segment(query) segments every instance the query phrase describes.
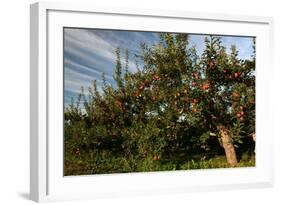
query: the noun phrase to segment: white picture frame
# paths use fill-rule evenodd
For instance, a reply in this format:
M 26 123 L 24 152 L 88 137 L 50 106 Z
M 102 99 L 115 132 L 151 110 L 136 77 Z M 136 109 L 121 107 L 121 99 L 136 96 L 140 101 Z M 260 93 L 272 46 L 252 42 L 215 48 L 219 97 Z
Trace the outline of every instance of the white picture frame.
M 30 199 L 38 202 L 45 201 L 80 199 L 87 199 L 103 197 L 126 196 L 144 194 L 170 193 L 196 191 L 217 190 L 260 187 L 273 187 L 273 132 L 270 128 L 271 113 L 262 108 L 270 105 L 267 98 L 269 86 L 264 86 L 270 82 L 270 73 L 272 59 L 273 41 L 273 19 L 268 17 L 247 16 L 220 14 L 174 11 L 146 10 L 119 8 L 98 8 L 92 5 L 65 3 L 40 3 L 31 4 L 30 17 L 30 119 Z M 58 125 L 62 117 L 62 75 L 63 71 L 62 56 L 62 30 L 63 26 L 131 30 L 144 30 L 218 34 L 245 35 L 256 36 L 257 40 L 256 56 L 257 60 L 256 86 L 257 90 L 256 126 L 257 130 L 257 141 L 256 148 L 257 160 L 256 167 L 250 168 L 223 169 L 165 172 L 141 173 L 83 176 L 64 177 L 62 172 L 63 156 L 62 125 Z

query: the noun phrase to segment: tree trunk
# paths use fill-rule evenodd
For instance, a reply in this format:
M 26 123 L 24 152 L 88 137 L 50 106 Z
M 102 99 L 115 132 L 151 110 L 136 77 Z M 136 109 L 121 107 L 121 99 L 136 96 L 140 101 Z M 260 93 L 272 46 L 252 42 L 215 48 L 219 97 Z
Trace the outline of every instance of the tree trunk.
M 235 167 L 237 164 L 237 159 L 235 149 L 233 144 L 232 141 L 231 137 L 228 130 L 223 126 L 220 126 L 219 131 L 220 136 L 222 141 L 223 148 L 224 148 L 227 161 L 230 166 L 231 167 Z

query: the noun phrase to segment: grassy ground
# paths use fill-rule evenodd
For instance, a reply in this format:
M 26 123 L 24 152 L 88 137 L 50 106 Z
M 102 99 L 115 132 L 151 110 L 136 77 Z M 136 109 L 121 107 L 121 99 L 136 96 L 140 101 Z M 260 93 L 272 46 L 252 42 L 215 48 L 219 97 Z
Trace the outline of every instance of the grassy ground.
M 129 159 L 125 159 L 120 157 L 105 159 L 100 159 L 97 161 L 75 160 L 66 160 L 64 168 L 65 175 L 82 175 L 101 174 L 118 173 L 139 172 L 162 171 L 184 170 L 201 169 L 224 168 L 229 168 L 225 156 L 216 156 L 209 159 L 199 158 L 201 159 L 195 158 L 187 161 L 175 162 L 165 162 L 165 160 L 161 160 L 155 161 L 148 157 L 148 158 L 143 160 Z M 255 157 L 244 154 L 239 161 L 237 167 L 255 167 Z

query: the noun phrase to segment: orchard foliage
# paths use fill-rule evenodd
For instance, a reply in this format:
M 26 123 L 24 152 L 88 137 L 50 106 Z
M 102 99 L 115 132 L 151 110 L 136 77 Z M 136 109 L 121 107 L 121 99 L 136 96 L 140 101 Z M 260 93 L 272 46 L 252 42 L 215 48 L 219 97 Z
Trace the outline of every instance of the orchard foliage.
M 215 168 L 232 166 L 228 159 L 225 146 L 232 145 L 238 161 L 234 166 L 254 166 L 254 142 L 252 137 L 255 133 L 255 52 L 252 59 L 244 60 L 238 58 L 238 52 L 234 44 L 231 49 L 231 53 L 227 53 L 219 36 L 208 36 L 205 40 L 205 49 L 202 55 L 198 55 L 195 47 L 189 47 L 188 34 L 175 34 L 161 33 L 158 44 L 150 47 L 145 44 L 141 44 L 141 54 L 136 57 L 143 62 L 143 68 L 134 73 L 130 72 L 128 68 L 129 50 L 125 51 L 125 64 L 122 68 L 119 48 L 116 49 L 116 68 L 113 76 L 116 82 L 116 86 L 109 85 L 102 74 L 103 83 L 102 92 L 97 86 L 96 80 L 88 89 L 86 93 L 82 87 L 80 95 L 64 110 L 65 170 L 65 175 L 93 174 L 104 173 L 169 170 L 201 168 Z M 223 133 L 228 134 L 227 145 L 223 144 Z

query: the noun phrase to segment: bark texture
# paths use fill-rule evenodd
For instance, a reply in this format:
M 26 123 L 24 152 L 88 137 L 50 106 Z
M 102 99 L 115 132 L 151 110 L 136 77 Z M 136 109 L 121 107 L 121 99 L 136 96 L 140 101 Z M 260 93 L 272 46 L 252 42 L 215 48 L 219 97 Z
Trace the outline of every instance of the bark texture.
M 219 132 L 222 142 L 223 148 L 224 148 L 227 161 L 230 167 L 234 167 L 237 166 L 237 158 L 235 148 L 232 142 L 232 140 L 229 131 L 225 127 L 221 126 L 220 125 Z

